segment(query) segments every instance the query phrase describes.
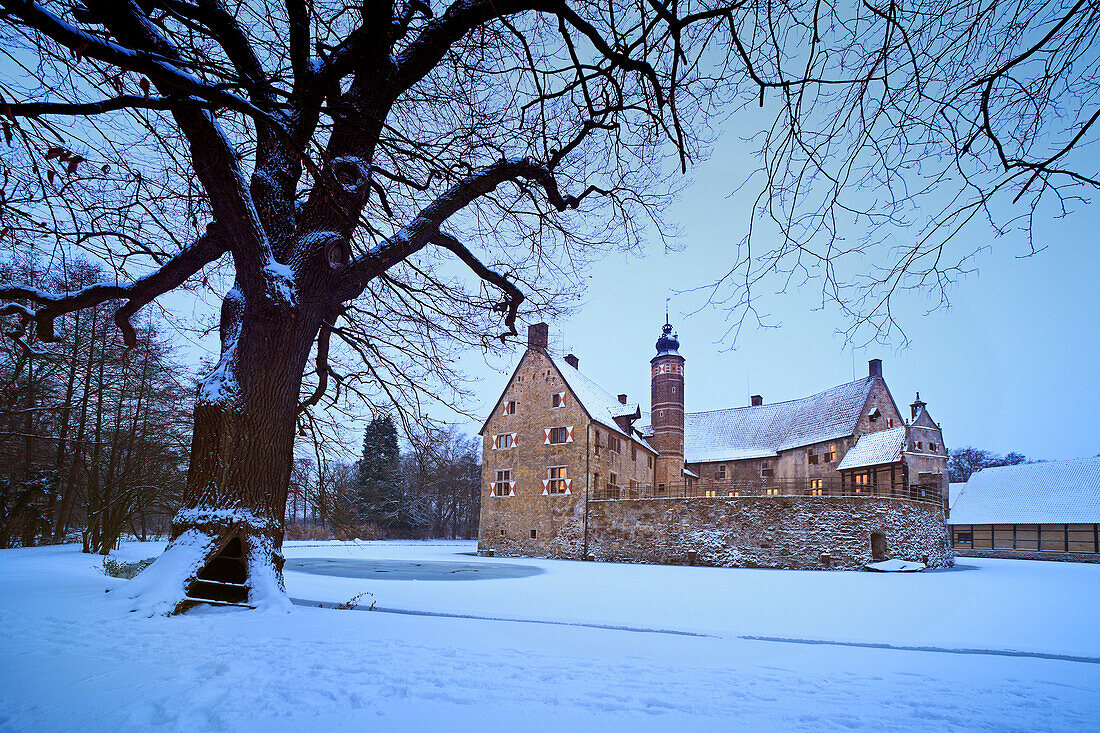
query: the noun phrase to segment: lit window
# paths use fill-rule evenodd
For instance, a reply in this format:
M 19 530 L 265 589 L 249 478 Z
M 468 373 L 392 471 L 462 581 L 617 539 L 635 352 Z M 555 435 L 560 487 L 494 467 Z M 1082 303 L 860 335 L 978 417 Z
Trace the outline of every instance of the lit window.
M 828 451 L 824 454 L 824 460 L 826 463 L 833 462 L 837 460 L 837 453 L 835 444 L 830 444 Z
M 818 464 L 819 457 L 818 456 L 813 448 L 809 448 L 807 455 L 809 464 L 814 465 Z
M 817 478 L 819 479 L 811 479 L 810 484 L 810 495 L 815 496 L 823 496 L 823 479 Z
M 567 467 L 548 467 L 548 478 L 546 484 L 547 494 L 565 494 L 568 488 Z
M 717 496 L 717 492 L 713 490 L 706 490 L 705 492 L 705 496 L 708 497 L 715 497 Z
M 765 491 L 767 496 L 772 496 L 779 495 L 779 488 L 767 488 Z

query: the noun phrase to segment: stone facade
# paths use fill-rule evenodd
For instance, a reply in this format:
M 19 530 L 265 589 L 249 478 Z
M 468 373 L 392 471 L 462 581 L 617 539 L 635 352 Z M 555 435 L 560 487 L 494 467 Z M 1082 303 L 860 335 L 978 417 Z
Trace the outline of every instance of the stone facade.
M 872 533 L 881 533 L 887 557 L 923 562 L 930 567 L 947 567 L 954 562 L 941 510 L 935 504 L 888 498 L 802 497 L 763 497 L 624 500 L 591 502 L 588 511 L 587 553 L 595 560 L 670 564 L 799 569 L 857 569 L 872 561 Z M 574 515 L 547 548 L 550 557 L 582 559 L 585 545 L 583 516 Z
M 656 454 L 647 445 L 592 420 L 558 367 L 537 342 L 524 355 L 483 430 L 482 502 L 478 548 L 540 554 L 546 543 L 557 535 L 566 519 L 575 516 L 587 492 L 610 486 L 652 485 Z M 566 442 L 550 443 L 547 430 L 565 429 Z M 550 469 L 561 469 L 560 478 L 551 479 Z
M 767 406 L 755 395 L 750 407 L 704 413 L 712 429 L 694 435 L 696 456 L 731 460 L 692 460 L 685 441 L 684 361 L 671 326 L 666 324 L 651 363 L 651 427 L 634 429 L 641 410 L 620 394 L 618 401 L 581 374 L 575 357 L 558 360 L 547 352 L 548 331 L 544 323 L 530 329 L 528 347 L 483 429 L 483 489 L 479 549 L 482 554 L 540 556 L 642 562 L 809 569 L 855 569 L 872 560 L 872 535 L 880 556 L 919 561 L 935 567 L 951 564 L 952 558 L 942 504 L 911 500 L 927 495 L 909 490 L 946 471 L 946 454 L 939 431 L 919 400 L 913 406 L 914 425 L 930 452 L 915 451 L 909 431 L 882 377 L 881 361 L 871 360 L 869 377 L 799 400 Z M 860 439 L 868 435 L 896 437 L 891 454 L 882 459 Z M 839 472 L 838 463 L 856 446 L 851 471 Z M 709 443 L 709 436 L 740 436 L 746 440 Z M 871 462 L 854 461 L 857 455 L 870 455 Z

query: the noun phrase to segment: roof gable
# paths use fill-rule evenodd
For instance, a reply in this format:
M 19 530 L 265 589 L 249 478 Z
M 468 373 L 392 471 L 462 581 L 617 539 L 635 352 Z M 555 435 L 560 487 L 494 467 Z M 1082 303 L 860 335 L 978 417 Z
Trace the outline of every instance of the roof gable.
M 842 470 L 896 463 L 901 460 L 905 444 L 906 429 L 904 425 L 884 430 L 864 434 L 860 436 L 855 446 L 851 447 L 837 466 L 837 470 Z
M 505 396 L 515 380 L 516 376 L 531 350 L 526 350 L 517 363 L 488 416 L 483 423 L 477 435 L 484 435 L 489 422 L 498 411 Z
M 1100 457 L 1052 462 L 1025 464 L 985 469 L 972 475 L 969 481 L 955 488 L 950 510 L 949 524 L 1023 524 L 1100 523 Z

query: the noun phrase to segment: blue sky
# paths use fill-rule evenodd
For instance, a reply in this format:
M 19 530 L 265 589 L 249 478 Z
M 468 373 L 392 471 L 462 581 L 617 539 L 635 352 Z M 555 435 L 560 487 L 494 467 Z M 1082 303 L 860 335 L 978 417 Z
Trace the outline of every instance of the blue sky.
M 900 319 L 910 341 L 850 349 L 837 331 L 846 324 L 835 308 L 820 308 L 820 291 L 813 285 L 762 298 L 761 308 L 779 328 L 742 330 L 734 344 L 726 338 L 728 312 L 712 307 L 697 311 L 700 295 L 674 295 L 670 317 L 680 336 L 686 367 L 686 408 L 695 411 L 745 405 L 750 394 L 762 394 L 767 402 L 798 398 L 866 374 L 868 358 L 883 358 L 885 379 L 905 415 L 917 389 L 942 427 L 948 447 L 970 445 L 1000 452 L 1018 451 L 1032 458 L 1060 459 L 1100 454 L 1100 431 L 1094 416 L 1100 412 L 1100 351 L 1095 333 L 1100 322 L 1100 292 L 1096 286 L 1100 251 L 1095 245 L 1100 219 L 1096 205 L 1080 204 L 1070 218 L 1038 220 L 1035 245 L 1047 248 L 1029 257 L 1019 257 L 1029 249 L 1021 237 L 991 238 L 987 229 L 975 228 L 959 246 L 990 245 L 973 262 L 975 269 L 950 291 L 952 306 L 926 313 L 932 303 L 915 294 L 900 300 Z M 584 302 L 571 318 L 551 324 L 552 349 L 577 353 L 583 370 L 614 394 L 624 392 L 648 410 L 649 392 L 648 360 L 653 356 L 668 290 L 688 290 L 714 279 L 746 224 L 747 205 L 728 196 L 740 180 L 746 148 L 729 134 L 716 148 L 713 157 L 693 171 L 694 181 L 670 212 L 683 231 L 683 251 L 666 253 L 654 244 L 643 259 L 613 254 L 594 267 Z M 490 410 L 520 354 L 485 365 L 478 356 L 465 366 L 476 378 L 477 414 Z

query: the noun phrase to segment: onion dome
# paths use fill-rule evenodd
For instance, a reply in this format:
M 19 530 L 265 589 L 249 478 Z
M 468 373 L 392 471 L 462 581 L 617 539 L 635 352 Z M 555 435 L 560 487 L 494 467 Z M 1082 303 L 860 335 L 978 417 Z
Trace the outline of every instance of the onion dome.
M 672 355 L 679 355 L 678 352 L 679 343 L 677 335 L 672 334 L 673 326 L 667 322 L 662 329 L 662 334 L 656 343 L 657 356 Z

